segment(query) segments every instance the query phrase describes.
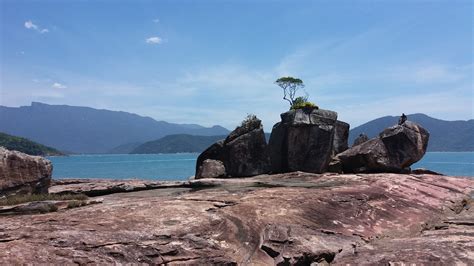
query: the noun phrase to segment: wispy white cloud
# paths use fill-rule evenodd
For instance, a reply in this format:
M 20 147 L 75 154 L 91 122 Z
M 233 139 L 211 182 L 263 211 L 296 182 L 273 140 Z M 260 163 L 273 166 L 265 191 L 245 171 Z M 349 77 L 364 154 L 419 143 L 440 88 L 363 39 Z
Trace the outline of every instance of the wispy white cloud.
M 419 83 L 446 83 L 457 82 L 464 79 L 469 76 L 470 66 L 454 66 L 432 63 L 430 64 L 418 64 L 413 66 L 403 67 L 397 67 L 392 70 L 393 75 L 392 76 L 395 80 L 408 81 Z
M 150 37 L 146 39 L 146 43 L 151 44 L 161 44 L 163 41 L 163 39 L 157 36 L 152 36 L 154 37 Z
M 454 66 L 435 63 L 407 63 L 394 66 L 386 65 L 364 69 L 333 71 L 325 73 L 306 73 L 302 76 L 287 63 L 294 59 L 300 62 L 301 67 L 310 67 L 304 59 L 305 52 L 294 56 L 289 61 L 287 56 L 275 67 L 258 70 L 230 64 L 213 67 L 203 68 L 187 73 L 176 82 L 181 88 L 194 88 L 190 92 L 190 97 L 206 97 L 206 101 L 211 105 L 215 102 L 225 105 L 232 106 L 232 112 L 227 113 L 226 109 L 221 109 L 220 113 L 227 114 L 226 122 L 230 124 L 237 124 L 247 112 L 255 112 L 264 122 L 265 130 L 271 130 L 271 126 L 279 120 L 278 111 L 283 111 L 288 107 L 281 99 L 281 90 L 274 84 L 274 80 L 283 74 L 295 75 L 304 79 L 311 99 L 323 108 L 333 109 L 339 112 L 341 118 L 355 126 L 384 115 L 396 115 L 403 112 L 408 113 L 425 113 L 432 116 L 447 119 L 472 117 L 473 102 L 471 97 L 465 97 L 470 94 L 468 88 L 472 88 L 472 82 L 471 65 L 459 66 Z M 456 93 L 454 88 L 464 88 Z M 219 107 L 208 106 L 210 109 Z M 284 64 L 285 71 L 281 70 Z
M 157 18 L 156 18 L 152 20 L 154 23 L 158 23 L 161 21 Z
M 28 29 L 34 30 L 41 34 L 47 33 L 50 31 L 46 28 L 42 28 L 35 24 L 30 20 L 29 20 L 24 23 L 24 27 Z
M 49 101 L 50 100 L 54 99 L 58 99 L 59 101 L 60 102 L 64 100 L 65 96 L 64 94 L 58 91 L 44 90 L 39 90 L 31 93 L 31 96 L 37 97 L 40 100 L 44 99 Z
M 64 94 L 65 98 L 58 98 L 56 102 L 134 112 L 141 115 L 146 115 L 156 119 L 182 123 L 196 123 L 207 125 L 220 124 L 233 129 L 249 112 L 254 113 L 263 120 L 266 131 L 271 131 L 272 125 L 280 120 L 279 114 L 288 109 L 288 104 L 282 100 L 282 90 L 274 84 L 275 79 L 283 75 L 293 75 L 303 79 L 311 99 L 322 108 L 338 111 L 340 119 L 350 123 L 352 127 L 384 115 L 396 115 L 402 112 L 409 113 L 422 112 L 432 116 L 449 120 L 471 118 L 473 113 L 472 93 L 466 93 L 472 86 L 472 65 L 458 65 L 432 61 L 403 61 L 402 59 L 391 62 L 379 61 L 346 66 L 339 57 L 329 58 L 321 58 L 325 51 L 332 52 L 339 47 L 332 42 L 316 44 L 316 48 L 309 46 L 284 56 L 275 64 L 257 68 L 245 64 L 225 63 L 214 65 L 195 66 L 183 69 L 182 75 L 150 81 L 131 81 L 125 84 L 115 81 L 92 82 L 85 77 L 70 78 L 64 75 L 54 76 L 46 84 L 50 84 L 56 80 L 67 80 L 74 84 L 74 90 L 49 90 L 57 93 L 49 96 Z M 157 44 L 167 41 L 156 36 L 145 39 L 147 44 Z M 463 86 L 463 91 L 456 92 L 456 89 Z M 32 98 L 29 93 L 24 98 Z M 94 94 L 98 97 L 85 96 Z
M 35 83 L 50 83 L 52 80 L 49 78 L 34 78 L 31 80 Z
M 64 89 L 68 87 L 60 83 L 56 82 L 55 81 L 52 85 L 52 88 L 59 89 Z
M 33 29 L 38 30 L 38 26 L 35 24 L 30 20 L 28 22 L 27 20 L 24 24 L 24 26 L 28 29 Z

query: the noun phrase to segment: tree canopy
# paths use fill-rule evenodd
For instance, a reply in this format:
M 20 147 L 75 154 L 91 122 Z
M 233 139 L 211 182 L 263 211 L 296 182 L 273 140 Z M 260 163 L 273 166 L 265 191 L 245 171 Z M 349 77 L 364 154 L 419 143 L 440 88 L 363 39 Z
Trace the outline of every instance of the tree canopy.
M 291 107 L 294 103 L 296 99 L 296 93 L 300 88 L 304 88 L 305 85 L 301 79 L 292 77 L 290 76 L 286 76 L 288 77 L 282 77 L 276 80 L 275 83 L 280 87 L 283 89 L 284 95 L 283 99 L 289 102 L 289 103 Z

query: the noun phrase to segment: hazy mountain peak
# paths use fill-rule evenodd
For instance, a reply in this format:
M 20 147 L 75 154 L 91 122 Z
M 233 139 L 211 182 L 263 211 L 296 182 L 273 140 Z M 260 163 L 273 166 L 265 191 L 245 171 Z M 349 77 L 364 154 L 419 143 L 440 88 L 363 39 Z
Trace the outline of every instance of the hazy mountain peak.
M 407 114 L 408 120 L 413 121 L 420 124 L 430 132 L 430 138 L 428 146 L 428 151 L 474 151 L 474 129 L 474 120 L 464 120 L 448 121 L 434 118 L 422 113 L 417 113 L 413 114 Z M 370 121 L 351 130 L 350 129 L 349 142 L 350 146 L 356 137 L 363 133 L 367 134 L 370 138 L 377 136 L 384 128 L 397 124 L 399 116 L 384 116 Z
M 31 106 L 13 107 L 0 106 L 0 131 L 17 136 L 25 137 L 52 147 L 78 153 L 104 153 L 120 145 L 128 143 L 141 143 L 157 139 L 170 134 L 185 134 L 209 136 L 214 135 L 224 135 L 228 133 L 227 129 L 219 126 L 210 128 L 197 125 L 192 127 L 161 121 L 131 113 L 119 111 L 103 110 L 87 107 L 60 105 L 51 105 L 32 101 Z

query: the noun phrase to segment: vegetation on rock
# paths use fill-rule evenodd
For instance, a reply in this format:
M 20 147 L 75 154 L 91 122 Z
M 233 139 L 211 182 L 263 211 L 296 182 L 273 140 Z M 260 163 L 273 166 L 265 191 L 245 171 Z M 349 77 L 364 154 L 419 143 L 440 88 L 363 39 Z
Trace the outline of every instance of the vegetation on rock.
M 306 87 L 301 79 L 288 76 L 289 77 L 282 77 L 276 80 L 275 82 L 278 86 L 282 88 L 284 94 L 283 99 L 289 102 L 290 106 L 290 110 L 300 109 L 307 108 L 311 108 L 318 109 L 318 106 L 313 103 L 308 101 L 308 96 L 301 96 L 297 97 L 296 94 L 299 89 Z
M 69 202 L 68 203 L 67 207 L 68 209 L 80 207 L 88 205 L 86 201 L 84 200 L 73 200 Z
M 319 109 L 319 107 L 315 104 L 306 100 L 309 98 L 306 96 L 299 96 L 301 97 L 297 97 L 293 103 L 290 109 L 292 110 L 301 109 L 306 109 L 304 108 L 313 109 Z
M 289 102 L 290 106 L 294 104 L 296 93 L 300 88 L 304 88 L 305 85 L 301 79 L 288 76 L 286 77 L 282 77 L 276 80 L 275 82 L 278 86 L 282 88 L 284 93 L 283 99 Z
M 253 114 L 248 114 L 244 120 L 241 123 L 240 127 L 249 130 L 253 128 L 259 128 L 261 123 L 261 120 L 257 118 L 257 116 Z
M 40 201 L 53 200 L 57 201 L 72 200 L 79 200 L 83 201 L 89 198 L 86 195 L 82 194 L 64 194 L 60 195 L 56 194 L 32 194 L 30 195 L 17 195 L 11 196 L 1 199 L 0 200 L 0 206 L 16 205 L 29 202 Z

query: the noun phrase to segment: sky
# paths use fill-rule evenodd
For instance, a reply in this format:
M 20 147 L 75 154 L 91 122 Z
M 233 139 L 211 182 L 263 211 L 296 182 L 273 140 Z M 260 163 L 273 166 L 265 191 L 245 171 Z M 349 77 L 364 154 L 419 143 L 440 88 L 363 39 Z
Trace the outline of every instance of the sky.
M 52 104 L 64 104 L 130 112 L 174 123 L 193 123 L 209 126 L 218 124 L 233 129 L 248 114 L 257 114 L 268 132 L 290 106 L 282 99 L 284 91 L 273 82 L 281 76 L 293 76 L 303 80 L 305 88 L 299 92 L 321 108 L 337 111 L 340 120 L 348 122 L 354 127 L 381 116 L 420 113 L 447 120 L 465 120 L 473 118 L 473 1 L 419 1 L 377 1 L 216 1 L 90 1 L 68 0 L 42 1 L 0 0 L 0 106 L 25 106 L 34 101 Z

